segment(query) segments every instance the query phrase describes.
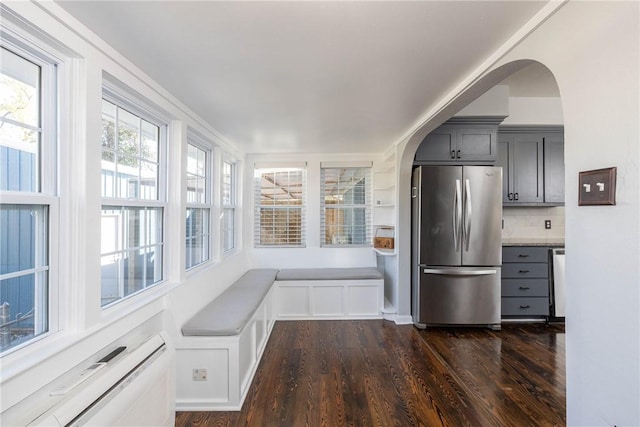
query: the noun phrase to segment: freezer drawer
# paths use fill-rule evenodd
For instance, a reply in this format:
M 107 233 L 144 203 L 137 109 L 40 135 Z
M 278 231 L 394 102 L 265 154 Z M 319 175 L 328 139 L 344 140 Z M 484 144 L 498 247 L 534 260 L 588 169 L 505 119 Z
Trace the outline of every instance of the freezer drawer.
M 502 298 L 502 315 L 507 316 L 521 316 L 525 315 L 534 316 L 549 316 L 549 301 L 548 297 L 533 297 L 521 298 L 517 297 L 515 298 Z
M 416 324 L 431 325 L 493 325 L 500 324 L 500 267 L 484 268 L 458 268 L 454 269 L 421 267 L 418 312 L 414 320 Z

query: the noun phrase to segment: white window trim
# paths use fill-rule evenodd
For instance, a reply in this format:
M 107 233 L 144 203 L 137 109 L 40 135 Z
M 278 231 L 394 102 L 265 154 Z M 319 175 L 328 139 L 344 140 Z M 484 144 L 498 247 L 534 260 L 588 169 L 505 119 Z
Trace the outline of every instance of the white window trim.
M 233 224 L 234 222 L 233 246 L 226 250 L 225 245 L 226 239 L 224 235 L 223 225 L 221 225 L 221 240 L 222 252 L 224 256 L 228 256 L 238 250 L 238 214 L 238 178 L 239 174 L 238 169 L 238 162 L 234 159 L 225 155 L 222 159 L 220 186 L 221 194 L 220 196 L 221 212 L 223 216 L 226 209 L 233 209 Z M 224 184 L 224 163 L 231 164 L 232 169 L 231 176 L 231 181 L 230 196 L 231 204 L 224 204 L 223 197 L 222 187 Z M 221 219 L 225 220 L 221 215 Z
M 60 238 L 60 207 L 58 166 L 62 150 L 58 138 L 58 124 L 61 113 L 60 102 L 58 95 L 60 88 L 63 84 L 64 72 L 62 56 L 50 46 L 40 47 L 44 44 L 39 40 L 27 40 L 27 37 L 18 36 L 3 23 L 0 28 L 2 47 L 24 58 L 40 67 L 40 107 L 39 111 L 40 153 L 36 175 L 37 187 L 35 192 L 3 191 L 0 195 L 3 204 L 32 205 L 44 206 L 48 209 L 46 247 L 47 294 L 44 298 L 46 302 L 46 330 L 24 342 L 2 352 L 2 358 L 17 352 L 59 332 L 63 327 L 62 316 L 60 278 L 61 271 L 59 262 L 61 249 Z M 43 295 L 35 294 L 34 308 L 43 304 Z
M 214 242 L 219 233 L 218 227 L 214 226 L 217 222 L 213 220 L 218 216 L 216 206 L 214 202 L 214 193 L 215 185 L 214 174 L 216 162 L 215 147 L 211 142 L 195 130 L 188 128 L 185 146 L 185 152 L 186 154 L 189 144 L 206 152 L 205 179 L 205 203 L 185 202 L 184 219 L 182 226 L 186 228 L 186 213 L 189 208 L 204 209 L 209 209 L 209 237 L 208 241 L 209 249 L 209 258 L 203 262 L 187 267 L 186 264 L 186 235 L 182 245 L 185 262 L 185 270 L 189 272 L 209 266 L 215 263 L 218 259 L 217 248 Z M 187 167 L 186 162 L 183 174 L 186 180 Z M 186 185 L 184 190 L 186 195 Z M 185 154 L 185 158 L 189 156 Z
M 169 126 L 171 119 L 168 113 L 153 104 L 142 95 L 117 80 L 108 73 L 103 72 L 103 85 L 102 98 L 120 108 L 145 120 L 159 128 L 157 200 L 147 199 L 135 199 L 116 197 L 101 197 L 101 209 L 106 206 L 123 207 L 162 208 L 162 279 L 155 283 L 100 307 L 102 311 L 109 310 L 118 306 L 126 307 L 123 302 L 136 297 L 149 294 L 148 290 L 157 288 L 168 282 L 169 269 L 167 259 L 167 255 L 170 239 L 167 231 L 169 211 L 168 200 L 168 146 Z M 100 296 L 102 292 L 102 282 L 100 288 Z

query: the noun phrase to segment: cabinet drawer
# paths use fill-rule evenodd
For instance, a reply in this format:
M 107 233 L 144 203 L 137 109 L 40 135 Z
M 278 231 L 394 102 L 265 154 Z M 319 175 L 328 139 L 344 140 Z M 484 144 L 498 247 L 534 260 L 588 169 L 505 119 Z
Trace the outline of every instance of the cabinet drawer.
M 502 247 L 503 263 L 525 262 L 528 263 L 548 263 L 549 247 L 529 247 L 507 246 Z
M 501 299 L 502 305 L 501 311 L 503 316 L 512 316 L 510 315 L 524 316 L 528 315 L 533 316 L 549 316 L 549 299 L 545 297 L 532 297 L 528 298 L 508 297 L 504 297 Z
M 549 283 L 547 279 L 503 279 L 501 283 L 502 291 L 502 296 L 507 297 L 549 297 Z
M 548 264 L 544 263 L 514 263 L 508 264 L 502 264 L 502 278 L 548 278 Z

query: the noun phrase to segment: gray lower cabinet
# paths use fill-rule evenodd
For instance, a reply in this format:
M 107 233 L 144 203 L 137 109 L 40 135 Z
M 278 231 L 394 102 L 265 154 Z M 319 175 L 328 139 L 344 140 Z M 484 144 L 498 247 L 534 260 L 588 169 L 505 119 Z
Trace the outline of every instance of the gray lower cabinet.
M 558 126 L 500 126 L 498 134 L 498 159 L 495 165 L 503 167 L 503 206 L 564 205 L 564 143 L 563 128 Z
M 502 318 L 506 319 L 513 318 L 525 318 L 548 317 L 550 313 L 549 284 L 549 248 L 533 246 L 503 246 L 502 278 L 501 283 L 501 302 Z

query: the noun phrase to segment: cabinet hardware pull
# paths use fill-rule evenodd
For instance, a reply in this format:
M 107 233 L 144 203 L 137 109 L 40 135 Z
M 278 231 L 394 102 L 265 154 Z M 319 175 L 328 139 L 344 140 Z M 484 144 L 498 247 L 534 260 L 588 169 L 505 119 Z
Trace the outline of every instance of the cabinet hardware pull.
M 451 150 L 451 159 L 455 159 L 456 158 L 455 155 L 455 150 Z
M 508 193 L 508 200 L 513 200 L 513 193 Z
M 528 254 L 518 254 L 518 257 L 523 258 L 525 258 L 529 256 Z
M 460 156 L 460 150 L 457 150 L 456 157 L 458 159 L 462 158 Z
M 519 270 L 519 273 L 528 273 L 531 271 L 529 270 Z
M 520 286 L 519 289 L 522 290 L 529 290 L 530 288 L 531 287 L 524 286 Z
M 522 309 L 525 309 L 530 308 L 530 305 L 520 305 L 521 310 Z
M 519 193 L 514 193 L 514 200 L 517 200 L 515 201 L 519 200 Z

